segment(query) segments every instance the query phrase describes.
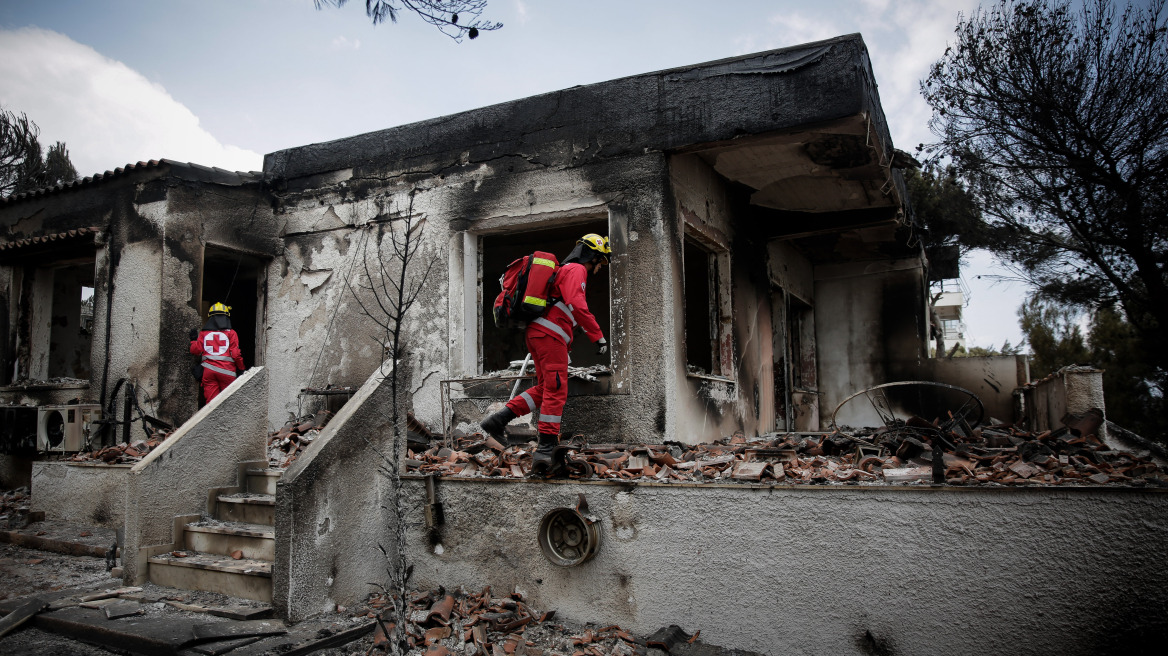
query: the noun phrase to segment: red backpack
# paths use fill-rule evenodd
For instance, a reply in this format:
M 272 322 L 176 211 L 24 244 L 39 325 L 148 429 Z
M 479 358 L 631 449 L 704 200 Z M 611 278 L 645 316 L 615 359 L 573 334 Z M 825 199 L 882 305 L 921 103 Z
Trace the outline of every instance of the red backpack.
M 548 308 L 549 298 L 559 263 L 555 255 L 547 252 L 537 251 L 531 254 L 515 260 L 509 265 L 500 279 L 502 290 L 495 299 L 493 311 L 496 327 L 514 327 L 542 316 Z

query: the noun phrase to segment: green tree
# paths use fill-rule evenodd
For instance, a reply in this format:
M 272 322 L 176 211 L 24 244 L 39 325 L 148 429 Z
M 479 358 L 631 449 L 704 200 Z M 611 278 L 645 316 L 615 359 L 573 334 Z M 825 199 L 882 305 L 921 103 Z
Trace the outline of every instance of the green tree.
M 1141 337 L 1117 308 L 1105 306 L 1090 313 L 1088 334 L 1085 339 L 1079 326 L 1084 313 L 1034 297 L 1027 301 L 1019 310 L 1022 328 L 1031 346 L 1031 377 L 1036 379 L 1044 377 L 1064 366 L 1074 364 L 1090 365 L 1103 370 L 1104 400 L 1108 419 L 1147 438 L 1159 441 L 1168 441 L 1168 419 L 1165 415 L 1164 378 L 1155 365 L 1147 359 Z
M 461 42 L 464 36 L 472 40 L 477 38 L 481 32 L 497 30 L 502 27 L 502 23 L 481 20 L 481 16 L 487 5 L 487 0 L 366 0 L 366 14 L 371 18 L 374 26 L 387 20 L 396 24 L 399 15 L 403 10 L 411 12 L 457 42 Z M 313 0 L 318 10 L 327 4 L 338 8 L 346 4 L 349 0 Z
M 1082 312 L 1047 301 L 1035 296 L 1027 300 L 1019 309 L 1021 328 L 1031 349 L 1030 372 L 1032 379 L 1040 379 L 1067 365 L 1078 364 L 1089 364 L 1092 359 L 1078 322 L 1082 316 Z
M 1088 340 L 1092 357 L 1091 364 L 1103 370 L 1104 397 L 1108 419 L 1147 438 L 1162 442 L 1168 441 L 1168 419 L 1165 415 L 1164 393 L 1164 381 L 1154 366 L 1146 359 L 1140 337 L 1115 307 L 1103 307 L 1092 315 Z
M 0 198 L 7 196 L 76 180 L 77 172 L 70 160 L 66 146 L 63 142 L 57 142 L 42 155 L 42 147 L 39 141 L 39 128 L 24 113 L 18 114 L 0 108 Z
M 986 246 L 979 232 L 983 227 L 981 212 L 976 199 L 969 191 L 953 166 L 944 167 L 927 165 L 922 168 L 910 168 L 905 171 L 905 180 L 913 213 L 918 223 L 924 227 L 924 241 L 927 250 L 938 246 L 957 245 L 963 255 L 971 249 Z
M 974 246 L 987 245 L 1047 298 L 1068 306 L 1095 307 L 1117 306 L 1143 340 L 1146 359 L 1168 372 L 1168 274 L 1168 115 L 1168 33 L 1164 0 L 1152 0 L 1144 7 L 1128 6 L 1121 11 L 1109 0 L 1002 0 L 959 21 L 955 39 L 922 83 L 922 93 L 934 110 L 929 127 L 940 141 L 925 148 L 934 162 L 948 160 L 982 209 L 982 219 L 968 237 Z

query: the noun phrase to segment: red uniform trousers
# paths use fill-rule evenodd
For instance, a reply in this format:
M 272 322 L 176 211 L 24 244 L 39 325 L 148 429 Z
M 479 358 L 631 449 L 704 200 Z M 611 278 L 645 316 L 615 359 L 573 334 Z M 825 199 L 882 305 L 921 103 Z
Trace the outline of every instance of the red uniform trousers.
M 529 327 L 525 334 L 526 344 L 535 364 L 536 385 L 507 402 L 507 407 L 519 417 L 539 410 L 538 432 L 542 434 L 559 435 L 561 426 L 561 415 L 567 399 L 568 373 L 568 347 L 560 338 Z
M 208 404 L 212 400 L 235 380 L 237 376 L 219 373 L 204 367 L 202 377 L 201 384 L 205 400 Z M 232 366 L 228 364 L 223 366 Z

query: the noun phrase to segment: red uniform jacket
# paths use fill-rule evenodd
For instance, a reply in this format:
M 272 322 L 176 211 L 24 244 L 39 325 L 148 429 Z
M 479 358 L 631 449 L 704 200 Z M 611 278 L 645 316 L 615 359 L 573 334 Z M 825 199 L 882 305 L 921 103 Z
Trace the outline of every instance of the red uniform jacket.
M 529 323 L 531 329 L 558 337 L 567 345 L 571 346 L 574 327 L 578 325 L 593 343 L 604 337 L 596 319 L 587 306 L 585 291 L 586 287 L 587 271 L 583 265 L 573 262 L 562 266 L 556 275 L 551 294 L 557 301 L 544 316 Z
M 236 332 L 230 329 L 222 330 L 204 330 L 200 332 L 198 338 L 190 343 L 190 353 L 201 356 L 203 367 L 213 372 L 232 376 L 236 376 L 236 371 L 245 369 Z

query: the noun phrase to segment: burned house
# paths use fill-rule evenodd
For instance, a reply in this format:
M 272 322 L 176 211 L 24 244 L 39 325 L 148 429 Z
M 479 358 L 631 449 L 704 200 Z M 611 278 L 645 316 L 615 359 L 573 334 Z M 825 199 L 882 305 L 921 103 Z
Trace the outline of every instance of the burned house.
M 1057 631 L 1073 636 L 1089 605 L 1048 601 L 1053 594 L 1115 609 L 1084 644 L 1122 626 L 1123 593 L 1135 592 L 1146 613 L 1168 607 L 1164 574 L 1147 566 L 1168 525 L 1165 497 L 1153 490 L 1064 491 L 682 485 L 656 481 L 626 483 L 406 477 L 398 496 L 378 472 L 390 447 L 388 373 L 401 380 L 398 402 L 436 431 L 472 430 L 489 402 L 506 399 L 512 380 L 496 386 L 489 376 L 524 356 L 521 334 L 494 327 L 490 310 L 498 275 L 510 260 L 540 248 L 564 255 L 585 232 L 607 234 L 614 248 L 610 268 L 588 285 L 589 303 L 613 347 L 607 357 L 577 348 L 572 363 L 593 373 L 570 382 L 564 427 L 597 443 L 699 444 L 727 436 L 827 430 L 830 424 L 872 425 L 872 408 L 842 403 L 858 390 L 893 381 L 971 379 L 998 416 L 1012 411 L 1010 390 L 1027 381 L 1012 359 L 963 373 L 930 359 L 929 269 L 914 228 L 867 52 L 859 35 L 583 86 L 386 130 L 268 154 L 262 173 L 230 173 L 164 161 L 141 164 L 79 183 L 0 202 L 0 275 L 6 402 L 11 405 L 80 402 L 116 416 L 118 380 L 134 384 L 136 403 L 177 430 L 138 463 L 114 473 L 32 471 L 35 502 L 37 474 L 74 485 L 101 487 L 125 533 L 125 580 L 219 589 L 272 601 L 281 615 L 294 620 L 361 598 L 387 576 L 382 546 L 394 556 L 395 506 L 407 509 L 407 553 L 418 585 L 514 588 L 569 617 L 612 619 L 641 630 L 682 623 L 729 646 L 757 650 L 850 651 L 868 639 L 910 652 L 969 651 L 967 643 L 927 628 L 937 616 L 967 617 L 971 598 L 988 611 L 966 620 L 961 634 L 982 636 L 978 651 L 1009 651 L 1033 626 L 1029 620 L 997 621 L 987 609 L 1019 605 L 1011 590 L 1023 585 Z M 200 408 L 186 335 L 220 299 L 230 305 L 252 369 L 219 398 Z M 267 469 L 266 434 L 324 406 L 323 390 L 352 396 L 285 472 Z M 537 536 L 543 517 L 566 507 L 586 519 L 604 545 L 570 568 L 544 559 Z M 388 277 L 419 293 L 403 319 L 401 357 L 389 358 L 384 307 L 373 297 Z M 212 552 L 229 542 L 257 562 L 249 577 L 168 557 L 177 547 Z M 1026 567 L 1038 544 L 1068 556 L 1053 575 Z M 239 536 L 200 525 L 202 514 L 269 527 Z M 417 248 L 408 262 L 394 255 L 393 244 L 408 234 Z M 1087 575 L 1071 566 L 1072 554 L 1108 566 Z M 1134 578 L 1120 591 L 1107 587 L 1106 570 Z M 92 328 L 81 330 L 81 306 L 92 297 Z M 1095 518 L 1073 535 L 1050 526 Z M 424 520 L 439 502 L 447 523 Z

